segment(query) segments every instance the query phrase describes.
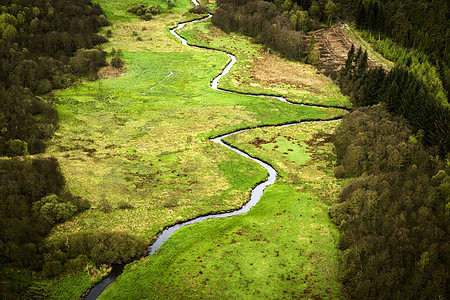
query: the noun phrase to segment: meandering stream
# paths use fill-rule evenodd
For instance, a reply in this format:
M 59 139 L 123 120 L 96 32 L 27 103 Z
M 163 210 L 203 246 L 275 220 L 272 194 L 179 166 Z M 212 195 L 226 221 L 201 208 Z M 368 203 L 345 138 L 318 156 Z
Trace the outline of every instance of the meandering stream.
M 234 135 L 250 129 L 241 129 L 211 139 L 211 141 L 229 149 L 243 156 L 256 162 L 265 168 L 268 172 L 268 176 L 266 180 L 258 184 L 251 192 L 250 200 L 243 206 L 239 209 L 229 212 L 200 216 L 190 220 L 175 224 L 163 230 L 159 235 L 156 241 L 152 244 L 148 255 L 152 255 L 175 231 L 185 226 L 211 219 L 222 218 L 243 214 L 249 211 L 261 198 L 265 189 L 276 182 L 277 172 L 271 165 L 257 158 L 251 156 L 243 151 L 224 142 L 223 139 L 229 136 Z M 183 45 L 190 47 L 194 47 L 212 50 L 226 53 L 230 58 L 228 64 L 223 68 L 222 72 L 211 81 L 210 88 L 220 91 L 231 93 L 243 94 L 256 97 L 267 97 L 277 99 L 283 102 L 295 105 L 306 105 L 292 102 L 283 97 L 263 94 L 248 94 L 222 89 L 218 87 L 220 79 L 229 72 L 232 67 L 237 61 L 236 57 L 232 54 L 227 52 L 215 49 L 190 45 L 184 38 L 179 35 L 176 31 L 183 28 L 187 24 L 202 21 L 212 17 L 211 13 L 206 16 L 195 20 L 180 23 L 175 27 L 170 29 L 170 33 L 179 39 Z M 115 280 L 122 272 L 124 265 L 114 265 L 111 273 L 89 291 L 85 299 L 97 299 L 107 286 Z M 315 120 L 307 120 L 278 125 L 281 126 L 286 126 L 310 122 Z M 330 120 L 316 120 L 319 121 L 334 121 L 341 118 L 335 118 Z M 200 5 L 196 0 L 192 0 L 195 6 Z M 322 106 L 320 105 L 310 105 L 313 106 Z M 335 107 L 338 108 L 346 109 L 342 107 Z M 171 73 L 167 77 L 173 74 L 171 70 Z

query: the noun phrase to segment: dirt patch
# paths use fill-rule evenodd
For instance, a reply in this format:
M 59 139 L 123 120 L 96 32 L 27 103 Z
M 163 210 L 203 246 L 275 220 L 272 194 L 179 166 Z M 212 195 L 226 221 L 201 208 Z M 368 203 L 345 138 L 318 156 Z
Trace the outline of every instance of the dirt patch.
M 115 68 L 111 66 L 107 66 L 102 68 L 98 71 L 98 75 L 100 79 L 116 78 L 124 75 L 126 71 L 122 69 Z
M 316 40 L 320 50 L 321 67 L 320 72 L 332 78 L 333 80 L 337 78 L 339 71 L 345 63 L 347 58 L 347 54 L 353 43 L 357 49 L 360 46 L 359 42 L 346 31 L 342 26 L 336 25 L 332 27 L 324 30 L 315 32 Z M 381 66 L 383 65 L 369 54 L 368 63 L 370 67 Z
M 265 140 L 259 137 L 256 137 L 255 139 L 247 143 L 252 144 L 258 148 L 262 148 L 261 145 L 264 144 L 273 143 L 275 141 L 275 137 L 273 137 L 269 140 Z

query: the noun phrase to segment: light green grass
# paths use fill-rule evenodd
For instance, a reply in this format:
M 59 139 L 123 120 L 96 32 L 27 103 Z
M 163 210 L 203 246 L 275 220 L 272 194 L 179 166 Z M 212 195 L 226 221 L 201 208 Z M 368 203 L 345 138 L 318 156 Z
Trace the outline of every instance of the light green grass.
M 200 298 L 217 299 L 244 299 L 313 298 L 318 296 L 322 298 L 333 299 L 341 298 L 339 282 L 337 283 L 339 255 L 336 248 L 337 231 L 328 216 L 327 211 L 329 198 L 337 196 L 329 186 L 337 186 L 332 177 L 332 169 L 324 168 L 330 161 L 322 158 L 308 158 L 304 156 L 300 159 L 305 167 L 295 163 L 292 168 L 299 173 L 304 185 L 308 184 L 310 173 L 320 173 L 320 190 L 329 192 L 328 199 L 322 199 L 319 189 L 306 191 L 298 185 L 286 184 L 289 180 L 280 179 L 277 184 L 268 187 L 259 203 L 249 212 L 243 215 L 197 223 L 179 230 L 153 255 L 127 266 L 123 275 L 102 294 L 101 299 L 120 299 L 124 297 L 150 299 L 196 299 Z M 314 132 L 320 130 L 330 132 L 336 124 L 306 124 L 284 128 L 268 128 L 265 134 L 258 130 L 251 130 L 233 140 L 233 144 L 269 161 L 277 161 L 277 154 L 273 151 L 248 145 L 255 137 L 278 137 L 278 132 L 283 134 L 276 143 L 281 147 L 285 144 L 284 136 L 289 137 L 290 141 L 310 141 Z M 330 143 L 323 146 L 310 147 L 311 153 L 318 153 L 330 151 Z
M 251 43 L 248 38 L 234 33 L 227 34 L 212 26 L 209 20 L 188 25 L 179 33 L 192 44 L 222 50 L 233 53 L 237 57 L 237 62 L 226 77 L 220 83 L 220 88 L 235 90 L 246 93 L 259 93 L 284 96 L 293 102 L 302 103 L 350 107 L 347 97 L 342 95 L 338 87 L 327 77 L 318 73 L 313 66 L 280 58 L 276 55 L 270 54 L 263 50 L 263 46 Z M 266 60 L 270 60 L 270 63 L 261 63 Z
M 80 231 L 125 231 L 147 238 L 150 242 L 163 227 L 203 214 L 237 208 L 247 201 L 252 187 L 266 177 L 265 171 L 258 165 L 208 140 L 213 136 L 241 128 L 319 118 L 331 118 L 342 114 L 342 110 L 294 106 L 270 98 L 257 98 L 216 91 L 209 88 L 209 83 L 227 62 L 228 56 L 218 52 L 185 47 L 169 35 L 168 28 L 176 23 L 192 16 L 179 13 L 163 14 L 148 22 L 138 20 L 134 15 L 121 14 L 122 2 L 101 0 L 100 5 L 112 4 L 104 11 L 113 16 L 113 36 L 105 49 L 123 49 L 127 70 L 124 77 L 84 83 L 59 93 L 56 105 L 60 116 L 59 128 L 49 146 L 47 154 L 57 157 L 66 180 L 68 189 L 75 195 L 84 197 L 90 201 L 92 208 L 57 226 L 49 237 L 49 242 Z M 309 197 L 295 194 L 295 188 L 284 183 L 273 190 L 284 194 L 282 198 Z M 258 48 L 243 40 L 234 50 L 239 51 L 239 46 L 253 52 Z M 54 281 L 55 294 L 60 292 L 69 280 Z M 113 211 L 106 213 L 101 210 L 101 204 L 105 199 L 112 204 Z M 297 163 L 309 157 L 299 152 L 292 159 Z M 138 31 L 143 38 L 142 42 L 136 41 L 133 31 Z M 79 275 L 85 282 L 82 287 L 92 284 L 89 278 Z M 120 204 L 126 202 L 133 209 L 120 209 Z

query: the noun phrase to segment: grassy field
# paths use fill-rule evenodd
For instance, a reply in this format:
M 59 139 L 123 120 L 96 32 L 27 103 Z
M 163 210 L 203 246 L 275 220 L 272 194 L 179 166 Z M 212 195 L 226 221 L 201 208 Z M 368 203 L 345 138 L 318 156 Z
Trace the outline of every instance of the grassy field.
M 258 165 L 212 142 L 207 138 L 240 128 L 283 123 L 308 119 L 332 118 L 344 114 L 340 109 L 292 106 L 274 99 L 251 97 L 215 91 L 209 88 L 209 83 L 227 62 L 227 55 L 212 51 L 183 47 L 167 30 L 177 22 L 192 19 L 193 15 L 184 13 L 190 6 L 189 1 L 177 1 L 172 13 L 163 13 L 147 23 L 124 11 L 128 8 L 142 2 L 97 0 L 113 23 L 109 28 L 113 35 L 104 50 L 122 49 L 127 67 L 125 76 L 84 83 L 59 93 L 56 105 L 60 116 L 60 126 L 46 152 L 58 158 L 70 192 L 90 200 L 92 208 L 59 225 L 48 238 L 49 242 L 77 232 L 90 231 L 124 231 L 147 238 L 149 243 L 163 227 L 202 214 L 240 207 L 248 199 L 251 188 L 266 177 L 265 171 Z M 253 247 L 268 246 L 266 250 L 257 247 L 258 251 L 270 251 L 275 257 L 265 266 L 264 258 L 254 262 L 265 270 L 243 293 L 256 293 L 255 287 L 262 280 L 277 282 L 276 277 L 263 277 L 278 264 L 285 264 L 277 274 L 296 278 L 306 294 L 336 295 L 338 287 L 335 281 L 337 252 L 334 245 L 335 233 L 326 214 L 327 203 L 312 199 L 333 194 L 333 184 L 321 177 L 326 167 L 305 177 L 297 176 L 301 166 L 312 160 L 303 141 L 289 151 L 287 139 L 280 136 L 277 140 L 280 149 L 286 148 L 288 155 L 265 149 L 266 144 L 259 148 L 238 140 L 229 142 L 240 144 L 271 162 L 281 174 L 281 180 L 267 191 L 264 198 L 267 204 L 255 212 L 231 219 L 214 221 L 214 230 L 208 229 L 208 222 L 183 229 L 153 257 L 144 259 L 131 266 L 140 270 L 126 272 L 132 276 L 144 276 L 142 285 L 155 274 L 168 278 L 173 274 L 183 274 L 183 268 L 192 272 L 199 265 L 190 258 L 202 256 L 214 244 L 215 266 L 236 281 L 246 281 L 247 274 L 254 273 L 250 266 L 230 267 L 229 263 L 237 259 L 242 252 L 232 251 L 243 248 L 248 256 L 254 255 Z M 231 36 L 232 41 L 220 32 L 211 33 L 211 27 L 198 23 L 200 29 L 189 29 L 184 32 L 191 41 L 194 37 L 192 32 L 202 30 L 202 36 L 210 35 L 210 42 L 219 48 L 227 41 L 235 45 L 232 50 L 240 61 L 233 72 L 225 77 L 224 87 L 243 90 L 243 84 L 238 84 L 241 76 L 251 77 L 256 67 L 263 73 L 263 65 L 276 60 L 276 69 L 296 68 L 316 91 L 311 92 L 288 82 L 282 72 L 272 78 L 274 90 L 267 89 L 263 81 L 256 80 L 251 90 L 277 94 L 284 91 L 294 101 L 346 106 L 346 98 L 337 94 L 336 89 L 308 66 L 290 62 L 267 54 L 241 37 Z M 78 297 L 102 272 L 91 270 L 90 274 L 51 282 L 50 288 L 61 298 Z M 193 296 L 200 291 L 190 288 L 200 281 L 184 277 L 176 283 L 175 296 L 188 289 Z M 250 131 L 241 136 L 250 140 L 282 130 L 265 128 Z M 186 257 L 180 270 L 167 269 L 167 263 L 174 257 Z M 280 235 L 269 243 L 255 240 L 260 236 L 272 237 L 277 229 Z M 295 126 L 282 129 L 296 131 L 287 134 L 303 139 L 310 139 L 299 135 Z M 193 241 L 204 240 L 204 233 L 211 233 L 206 243 L 196 246 Z M 157 258 L 163 259 L 155 269 L 146 265 Z M 299 213 L 307 216 L 309 223 L 298 224 Z M 306 133 L 310 135 L 316 129 L 329 130 L 327 122 Z M 274 286 L 270 295 L 281 295 L 285 292 Z M 221 276 L 207 279 L 216 282 L 216 288 L 221 286 Z M 173 244 L 179 244 L 178 251 L 167 253 Z M 316 261 L 323 261 L 330 265 L 322 273 L 324 266 Z M 268 294 L 269 288 L 259 287 L 261 293 Z M 113 208 L 106 213 L 102 208 L 109 205 Z M 234 252 L 229 258 L 224 250 Z M 235 248 L 218 248 L 220 244 Z M 222 257 L 228 263 L 218 264 Z M 230 290 L 224 296 L 239 292 Z M 273 216 L 274 209 L 282 215 Z M 253 226 L 260 231 L 250 231 Z M 296 263 L 292 257 L 299 257 Z M 262 149 L 268 153 L 258 153 Z
M 331 148 L 325 137 L 337 126 L 335 122 L 304 124 L 281 128 L 277 127 L 252 130 L 232 137 L 228 142 L 274 164 L 283 176 L 277 183 L 266 190 L 262 199 L 251 211 L 243 215 L 198 223 L 178 231 L 152 256 L 128 265 L 124 274 L 102 294 L 102 299 L 142 298 L 187 299 L 209 298 L 214 299 L 246 299 L 305 298 L 314 299 L 318 297 L 332 299 L 341 298 L 340 287 L 337 282 L 339 254 L 336 250 L 337 231 L 327 215 L 329 200 L 336 196 L 339 184 L 334 180 L 328 157 Z M 255 144 L 255 140 L 264 142 Z
M 220 83 L 221 88 L 248 93 L 260 93 L 284 96 L 294 102 L 301 103 L 350 107 L 347 97 L 342 95 L 339 89 L 330 78 L 318 73 L 313 66 L 290 61 L 264 51 L 263 46 L 252 44 L 249 39 L 233 33 L 226 35 L 219 29 L 211 25 L 209 21 L 189 24 L 181 31 L 181 35 L 187 39 L 190 43 L 230 52 L 234 54 L 238 60 L 230 72 Z

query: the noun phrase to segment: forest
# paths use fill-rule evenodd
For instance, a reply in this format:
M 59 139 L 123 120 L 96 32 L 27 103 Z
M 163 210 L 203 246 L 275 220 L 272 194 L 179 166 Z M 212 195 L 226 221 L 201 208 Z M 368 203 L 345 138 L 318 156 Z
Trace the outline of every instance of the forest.
M 54 226 L 68 219 L 75 214 L 90 207 L 89 201 L 73 195 L 65 189 L 65 180 L 59 169 L 59 162 L 54 158 L 33 158 L 29 155 L 44 153 L 46 142 L 53 134 L 58 125 L 58 115 L 53 105 L 55 100 L 51 90 L 65 88 L 75 83 L 81 78 L 96 79 L 98 69 L 106 64 L 106 56 L 100 45 L 108 40 L 97 33 L 99 28 L 109 24 L 99 5 L 88 0 L 20 1 L 6 0 L 0 7 L 0 106 L 0 176 L 0 295 L 5 300 L 15 295 L 19 297 L 31 297 L 27 292 L 27 282 L 14 278 L 14 269 L 19 268 L 36 272 L 44 278 L 51 278 L 64 271 L 75 272 L 84 267 L 88 257 L 104 263 L 105 257 L 100 254 L 107 248 L 125 247 L 119 244 L 97 248 L 103 244 L 111 244 L 111 233 L 79 235 L 69 251 L 66 245 L 47 246 L 43 240 Z M 132 255 L 144 250 L 145 246 L 136 241 L 139 250 Z M 121 256 L 114 261 L 122 261 L 130 258 Z M 127 244 L 131 239 L 127 236 L 121 239 Z
M 384 299 L 389 298 L 443 298 L 450 293 L 448 286 L 450 262 L 448 230 L 450 226 L 450 107 L 446 99 L 434 89 L 430 89 L 416 74 L 405 66 L 398 64 L 388 72 L 381 67 L 370 69 L 367 65 L 367 52 L 351 46 L 345 66 L 341 69 L 339 84 L 343 93 L 348 95 L 355 109 L 352 113 L 345 117 L 333 137 L 337 159 L 335 177 L 348 179 L 338 200 L 330 209 L 330 215 L 342 233 L 338 246 L 343 250 L 342 281 L 350 297 L 355 299 L 368 298 Z
M 235 31 L 254 38 L 256 42 L 264 45 L 277 51 L 285 57 L 292 60 L 305 61 L 314 65 L 318 63 L 318 51 L 314 46 L 314 40 L 307 37 L 307 33 L 325 26 L 322 22 L 330 22 L 335 13 L 335 5 L 331 1 L 319 4 L 316 0 L 309 9 L 302 9 L 302 2 L 297 3 L 290 0 L 282 1 L 245 1 L 221 0 L 217 2 L 219 6 L 212 19 L 212 23 L 226 32 Z
M 339 243 L 343 256 L 341 280 L 349 297 L 356 299 L 374 298 L 378 299 L 395 298 L 444 298 L 449 294 L 450 244 L 448 231 L 450 227 L 450 108 L 447 98 L 449 87 L 449 8 L 447 1 L 353 1 L 337 0 L 332 9 L 328 3 L 312 1 L 286 2 L 245 1 L 221 1 L 213 22 L 225 31 L 235 31 L 254 37 L 256 41 L 273 48 L 289 59 L 308 61 L 306 31 L 320 28 L 318 21 L 329 22 L 333 16 L 354 23 L 380 53 L 397 63 L 389 72 L 380 67 L 372 69 L 367 65 L 367 52 L 352 46 L 337 81 L 343 93 L 349 96 L 355 110 L 344 119 L 333 137 L 337 159 L 336 177 L 348 179 L 339 199 L 330 209 L 330 215 L 342 233 Z M 291 45 L 284 41 L 287 34 L 297 37 Z M 315 14 L 317 4 L 321 13 Z
M 450 8 L 448 1 L 442 0 L 422 1 L 406 1 L 394 0 L 382 1 L 372 0 L 368 1 L 358 0 L 336 0 L 336 4 L 340 6 L 340 16 L 346 20 L 354 22 L 359 29 L 364 29 L 371 33 L 377 41 L 390 41 L 391 51 L 386 51 L 385 56 L 396 56 L 400 52 L 397 47 L 393 47 L 393 42 L 404 49 L 409 50 L 415 50 L 420 57 L 426 57 L 430 64 L 435 66 L 440 79 L 447 92 L 450 91 L 450 50 L 449 46 L 450 24 L 450 20 L 449 16 Z
M 319 65 L 320 54 L 313 33 L 340 20 L 354 24 L 375 49 L 396 63 L 392 69 L 368 68 L 366 51 L 352 47 L 336 82 L 353 105 L 353 111 L 345 117 L 332 137 L 336 159 L 335 177 L 346 181 L 337 201 L 330 208 L 329 215 L 340 231 L 339 247 L 342 251 L 341 278 L 345 295 L 352 299 L 371 298 L 403 298 L 444 299 L 449 296 L 450 244 L 450 108 L 448 94 L 450 90 L 449 7 L 447 1 L 307 0 L 218 0 L 212 23 L 227 33 L 236 32 L 250 37 L 268 51 L 275 50 L 287 59 Z M 42 279 L 52 279 L 65 274 L 75 274 L 91 263 L 98 265 L 127 262 L 144 254 L 148 246 L 145 239 L 123 232 L 84 232 L 71 235 L 69 239 L 47 244 L 44 239 L 54 227 L 91 207 L 89 200 L 73 195 L 68 189 L 56 158 L 30 156 L 45 153 L 46 144 L 59 126 L 53 90 L 66 88 L 82 80 L 96 80 L 99 68 L 107 65 L 107 56 L 100 46 L 108 40 L 97 32 L 109 23 L 100 6 L 88 0 L 4 0 L 0 7 L 0 215 L 0 298 L 46 298 L 45 291 L 28 290 L 32 283 L 16 276 L 19 269 Z M 161 7 L 141 4 L 127 10 L 148 22 L 161 12 Z M 124 64 L 117 56 L 110 64 L 121 68 Z M 106 211 L 111 208 L 106 204 L 101 208 Z

